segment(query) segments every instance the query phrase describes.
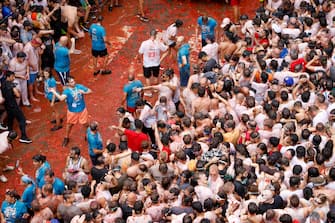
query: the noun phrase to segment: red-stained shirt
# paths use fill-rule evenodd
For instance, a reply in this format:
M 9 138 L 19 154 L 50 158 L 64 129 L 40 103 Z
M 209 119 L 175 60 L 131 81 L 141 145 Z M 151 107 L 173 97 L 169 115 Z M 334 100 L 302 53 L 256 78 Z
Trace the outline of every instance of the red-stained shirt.
M 140 152 L 141 154 L 142 150 L 141 147 L 141 143 L 144 141 L 149 141 L 149 137 L 145 134 L 141 132 L 137 132 L 130 130 L 126 129 L 125 132 L 124 132 L 127 137 L 128 141 L 128 148 L 135 152 Z
M 291 72 L 294 72 L 295 68 L 295 66 L 301 64 L 303 68 L 302 72 L 303 71 L 305 71 L 306 62 L 304 58 L 299 58 L 299 59 L 292 61 L 290 65 L 290 68 L 289 68 Z

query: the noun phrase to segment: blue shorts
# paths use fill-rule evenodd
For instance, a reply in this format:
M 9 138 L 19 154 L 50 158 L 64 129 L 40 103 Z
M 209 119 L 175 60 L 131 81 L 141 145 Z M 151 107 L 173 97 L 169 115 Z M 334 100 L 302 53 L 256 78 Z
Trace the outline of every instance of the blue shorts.
M 35 83 L 37 76 L 38 72 L 34 73 L 30 73 L 29 76 L 28 84 L 32 84 Z

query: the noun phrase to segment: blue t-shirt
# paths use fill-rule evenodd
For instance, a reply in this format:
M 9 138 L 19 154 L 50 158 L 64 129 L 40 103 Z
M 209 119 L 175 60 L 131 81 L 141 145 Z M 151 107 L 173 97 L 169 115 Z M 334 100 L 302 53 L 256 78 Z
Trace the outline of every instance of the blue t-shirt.
M 27 209 L 24 203 L 20 201 L 16 201 L 15 203 L 10 203 L 6 201 L 5 201 L 2 203 L 1 210 L 4 216 L 5 220 L 6 223 L 14 223 L 16 219 L 21 219 L 24 214 L 27 213 Z
M 65 95 L 67 96 L 66 101 L 68 108 L 69 111 L 72 112 L 78 113 L 83 111 L 86 107 L 84 99 L 84 96 L 81 92 L 80 94 L 80 90 L 86 92 L 88 91 L 88 88 L 80 84 L 76 84 L 73 88 L 68 87 L 63 91 L 63 95 Z
M 44 90 L 46 98 L 50 101 L 52 101 L 53 95 L 53 93 L 48 90 L 51 88 L 56 88 L 56 80 L 52 77 L 50 78 L 45 80 L 44 83 Z
M 202 17 L 203 16 L 200 16 L 197 22 L 201 29 L 201 35 L 202 39 L 206 39 L 208 35 L 216 36 L 215 35 L 215 28 L 217 24 L 216 20 L 215 20 L 212 18 L 208 17 L 208 21 L 207 24 L 203 24 Z
M 56 177 L 55 177 L 54 181 L 52 185 L 53 185 L 53 193 L 56 195 L 61 195 L 63 194 L 65 189 L 65 185 L 63 181 Z
M 106 33 L 104 27 L 100 25 L 96 24 L 92 24 L 89 29 L 89 33 L 91 37 L 92 41 L 92 49 L 97 51 L 101 51 L 106 49 L 104 38 L 106 35 Z
M 182 57 L 185 56 L 187 61 L 187 63 L 188 64 L 184 65 L 184 69 L 188 69 L 190 67 L 189 60 L 190 50 L 190 46 L 187 42 L 186 44 L 184 44 L 179 48 L 177 56 L 178 64 L 182 64 Z
M 135 91 L 134 92 L 135 88 L 142 88 L 143 86 L 142 82 L 138 80 L 135 80 L 125 85 L 123 89 L 123 92 L 127 94 L 126 100 L 127 102 L 127 106 L 133 108 L 137 107 L 136 106 L 136 101 L 140 99 L 140 93 Z
M 44 162 L 40 168 L 36 170 L 35 176 L 36 178 L 36 185 L 39 187 L 37 188 L 42 188 L 42 187 L 44 184 L 44 179 L 45 173 L 48 169 L 52 169 L 51 168 L 50 164 L 46 161 L 47 162 Z
M 102 138 L 99 132 L 96 132 L 94 135 L 91 131 L 89 127 L 87 130 L 87 138 L 89 150 L 89 155 L 94 157 L 95 156 L 96 156 L 94 152 L 93 153 L 93 149 L 97 149 L 102 150 L 103 148 L 103 143 Z
M 27 186 L 24 191 L 22 195 L 21 200 L 26 206 L 27 208 L 31 208 L 31 204 L 32 202 L 35 198 L 36 188 L 34 184 L 31 184 Z
M 69 49 L 66 47 L 59 45 L 59 43 L 56 43 L 55 48 L 54 55 L 55 53 L 55 58 L 54 69 L 58 72 L 69 72 L 70 70 L 70 64 Z

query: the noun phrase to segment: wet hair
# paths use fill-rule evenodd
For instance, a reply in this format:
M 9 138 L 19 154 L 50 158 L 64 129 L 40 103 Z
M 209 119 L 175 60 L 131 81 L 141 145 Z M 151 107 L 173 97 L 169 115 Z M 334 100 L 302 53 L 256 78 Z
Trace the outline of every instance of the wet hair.
M 71 149 L 74 153 L 76 155 L 80 156 L 81 152 L 79 147 L 77 146 L 72 147 Z
M 296 175 L 300 175 L 302 172 L 302 166 L 297 164 L 296 166 L 295 164 L 292 170 L 293 174 Z
M 106 147 L 107 151 L 110 153 L 112 153 L 116 151 L 116 145 L 113 143 L 109 143 Z
M 203 206 L 205 211 L 211 211 L 213 209 L 214 205 L 214 203 L 212 199 L 210 198 L 208 198 L 204 200 L 204 204 Z
M 312 196 L 313 198 L 313 189 L 309 187 L 305 187 L 303 190 L 303 197 L 307 200 L 309 200 Z
M 308 177 L 318 177 L 320 175 L 319 170 L 315 167 L 310 167 L 308 170 Z
M 131 159 L 137 161 L 139 161 L 140 157 L 139 153 L 137 152 L 132 152 L 131 155 Z
M 138 129 L 142 129 L 143 127 L 143 122 L 141 120 L 137 119 L 135 119 L 134 124 L 135 124 L 135 128 Z
M 50 169 L 48 169 L 48 171 L 47 169 L 44 175 L 44 176 L 53 177 L 55 176 L 54 171 Z
M 198 91 L 199 98 L 200 97 L 204 97 L 206 93 L 206 91 L 205 87 L 199 86 Z
M 119 145 L 119 149 L 122 151 L 124 151 L 128 149 L 128 145 L 127 141 L 120 141 Z
M 277 147 L 279 145 L 280 139 L 277 137 L 271 137 L 269 138 L 269 142 L 273 147 Z
M 288 214 L 283 214 L 279 217 L 279 221 L 282 223 L 292 223 L 293 222 L 292 217 Z
M 256 214 L 258 211 L 258 207 L 256 203 L 252 202 L 251 201 L 248 205 L 248 212 L 251 214 Z
M 335 181 L 335 169 L 333 166 L 329 171 L 329 178 L 334 181 Z
M 291 115 L 291 113 L 289 109 L 288 108 L 284 108 L 281 113 L 282 118 L 287 119 L 289 119 Z
M 305 140 L 308 140 L 310 135 L 311 135 L 311 131 L 310 133 L 309 129 L 305 128 L 307 129 L 303 129 L 301 133 L 301 138 Z
M 193 221 L 193 220 L 190 214 L 186 214 L 183 218 L 182 223 L 192 223 Z
M 39 154 L 35 155 L 31 158 L 34 160 L 34 161 L 44 163 L 46 160 L 46 156 Z
M 289 97 L 288 92 L 286 91 L 281 91 L 280 93 L 280 97 L 283 101 L 287 101 Z
M 295 176 L 291 176 L 289 179 L 289 183 L 290 187 L 294 187 L 299 185 L 300 183 L 300 177 Z
M 89 197 L 91 193 L 91 187 L 89 185 L 85 185 L 81 187 L 80 191 L 84 198 L 89 198 Z
M 135 202 L 134 206 L 134 210 L 136 214 L 141 214 L 143 209 L 144 205 L 142 201 L 139 200 Z
M 201 213 L 203 212 L 203 208 L 201 202 L 200 201 L 196 201 L 192 203 L 192 207 L 196 212 Z
M 302 102 L 307 103 L 310 99 L 310 92 L 309 91 L 305 91 L 301 94 L 301 98 Z
M 306 150 L 305 147 L 301 146 L 298 146 L 296 149 L 296 154 L 297 158 L 304 158 L 306 154 Z
M 103 156 L 101 155 L 97 157 L 96 161 L 96 165 L 103 165 L 105 162 L 105 160 Z

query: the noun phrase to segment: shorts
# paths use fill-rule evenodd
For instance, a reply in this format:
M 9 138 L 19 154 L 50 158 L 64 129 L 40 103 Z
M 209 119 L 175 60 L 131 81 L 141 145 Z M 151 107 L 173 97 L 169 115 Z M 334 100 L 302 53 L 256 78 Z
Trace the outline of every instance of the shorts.
M 93 56 L 96 57 L 104 57 L 108 55 L 107 48 L 105 49 L 100 51 L 96 50 L 91 49 L 93 50 L 91 51 Z
M 170 48 L 174 48 L 176 46 L 176 42 L 173 42 L 170 44 L 169 45 Z
M 190 75 L 190 68 L 189 66 L 185 66 L 181 68 L 180 69 L 180 85 L 181 87 L 185 87 L 187 86 Z
M 159 76 L 160 66 L 158 65 L 159 66 L 151 67 L 143 67 L 143 71 L 145 79 L 146 78 L 150 78 L 152 76 L 157 77 Z
M 131 113 L 135 113 L 136 109 L 136 106 L 135 108 L 127 106 L 127 111 Z
M 30 73 L 29 76 L 28 84 L 32 84 L 35 83 L 38 73 L 39 72 L 34 72 L 36 73 Z
M 67 80 L 70 74 L 70 73 L 69 71 L 63 72 L 57 71 L 56 69 L 56 72 L 60 81 L 61 81 L 61 83 L 64 87 L 68 82 L 68 80 Z
M 81 112 L 73 112 L 67 111 L 67 123 L 70 124 L 78 124 L 76 123 L 83 124 L 87 124 L 88 122 L 88 112 L 86 108 Z

